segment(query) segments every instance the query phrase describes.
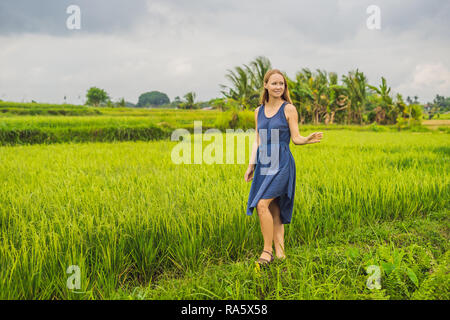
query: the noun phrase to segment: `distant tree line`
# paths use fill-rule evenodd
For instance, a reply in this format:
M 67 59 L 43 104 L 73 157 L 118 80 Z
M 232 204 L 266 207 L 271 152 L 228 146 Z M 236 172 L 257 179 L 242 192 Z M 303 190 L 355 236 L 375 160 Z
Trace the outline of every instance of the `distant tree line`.
M 122 98 L 116 102 L 112 102 L 111 99 L 105 90 L 96 87 L 92 87 L 88 89 L 86 96 L 86 105 L 110 107 L 126 107 L 149 108 L 169 108 L 192 109 L 197 109 L 209 106 L 208 102 L 199 102 L 195 101 L 196 97 L 196 92 L 188 92 L 183 96 L 184 100 L 183 100 L 178 96 L 171 102 L 167 94 L 157 91 L 152 91 L 144 93 L 139 96 L 137 104 L 126 101 Z
M 419 103 L 416 96 L 414 102 L 409 98 L 406 104 L 401 94 L 392 97 L 391 90 L 383 76 L 380 85 L 374 86 L 368 83 L 367 77 L 357 69 L 342 75 L 340 81 L 336 73 L 318 69 L 314 72 L 307 68 L 302 68 L 292 79 L 284 73 L 292 101 L 299 114 L 300 123 L 329 124 L 335 123 L 352 124 L 360 124 L 374 122 L 381 124 L 395 124 L 398 118 L 421 121 L 423 108 Z M 262 88 L 265 73 L 272 68 L 269 59 L 260 56 L 247 65 L 239 66 L 227 71 L 226 77 L 231 85 L 220 85 L 225 99 L 214 101 L 220 108 L 227 108 L 232 107 L 244 110 L 252 110 L 259 106 L 259 99 Z
M 447 97 L 441 96 L 437 94 L 432 103 L 427 103 L 424 107 L 424 109 L 428 112 L 428 116 L 430 120 L 436 113 L 438 118 L 440 113 L 446 113 L 450 112 L 450 97 Z
M 363 72 L 357 69 L 350 71 L 339 78 L 338 73 L 317 69 L 313 71 L 307 68 L 302 68 L 292 79 L 284 73 L 292 101 L 298 112 L 300 123 L 327 124 L 339 123 L 344 124 L 361 124 L 375 122 L 379 124 L 394 124 L 400 121 L 420 121 L 426 112 L 431 118 L 434 113 L 446 112 L 450 110 L 450 98 L 437 95 L 433 102 L 425 105 L 420 104 L 416 95 L 412 98 L 408 96 L 405 101 L 400 93 L 393 96 L 385 78 L 381 76 L 381 83 L 376 86 L 368 83 L 368 79 Z M 136 105 L 121 99 L 113 104 L 108 95 L 104 90 L 94 87 L 88 90 L 86 104 L 97 106 L 115 106 L 122 107 L 199 109 L 208 107 L 224 111 L 231 110 L 253 110 L 259 106 L 259 99 L 263 86 L 264 75 L 272 68 L 270 60 L 263 56 L 259 56 L 251 62 L 227 71 L 225 75 L 228 85 L 220 84 L 222 97 L 212 99 L 204 102 L 196 101 L 196 92 L 187 92 L 182 99 L 178 96 L 171 102 L 169 98 L 164 92 L 152 91 L 141 94 Z

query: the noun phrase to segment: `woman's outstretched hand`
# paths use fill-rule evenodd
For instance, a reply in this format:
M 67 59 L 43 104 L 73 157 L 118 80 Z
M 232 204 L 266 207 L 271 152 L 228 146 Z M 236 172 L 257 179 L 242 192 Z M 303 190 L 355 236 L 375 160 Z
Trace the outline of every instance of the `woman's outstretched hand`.
M 306 144 L 319 143 L 323 136 L 323 133 L 321 132 L 313 132 L 315 133 L 311 133 L 308 137 L 307 135 L 307 140 Z
M 249 166 L 246 171 L 244 177 L 245 181 L 248 182 L 252 180 L 253 179 L 254 167 L 250 166 Z

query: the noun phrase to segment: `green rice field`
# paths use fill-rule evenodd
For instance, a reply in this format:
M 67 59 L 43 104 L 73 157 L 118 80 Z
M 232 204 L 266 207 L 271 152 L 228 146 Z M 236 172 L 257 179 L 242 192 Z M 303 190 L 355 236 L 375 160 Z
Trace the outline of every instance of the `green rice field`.
M 321 143 L 302 146 L 290 145 L 296 164 L 296 192 L 292 223 L 285 226 L 286 261 L 278 261 L 266 269 L 258 269 L 254 262 L 261 252 L 263 242 L 256 210 L 252 216 L 245 215 L 250 183 L 243 181 L 248 162 L 240 164 L 174 164 L 170 152 L 178 143 L 170 140 L 149 141 L 123 141 L 17 145 L 0 146 L 0 266 L 0 299 L 446 299 L 450 299 L 449 212 L 449 196 L 450 148 L 448 134 L 440 131 L 420 132 L 382 132 L 343 130 L 326 130 Z M 377 266 L 381 272 L 381 289 L 369 289 L 367 266 Z M 78 288 L 69 287 L 72 272 L 75 265 L 80 275 Z M 314 131 L 300 128 L 303 137 Z M 246 143 L 247 150 L 251 147 L 252 137 Z

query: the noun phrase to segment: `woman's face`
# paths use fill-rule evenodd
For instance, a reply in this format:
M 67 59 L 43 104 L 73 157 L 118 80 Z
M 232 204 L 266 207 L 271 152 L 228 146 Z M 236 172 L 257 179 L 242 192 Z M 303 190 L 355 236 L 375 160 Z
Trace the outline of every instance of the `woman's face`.
M 277 97 L 281 97 L 284 92 L 285 87 L 284 80 L 283 76 L 279 74 L 272 74 L 269 79 L 267 83 L 263 86 L 268 90 L 269 96 Z

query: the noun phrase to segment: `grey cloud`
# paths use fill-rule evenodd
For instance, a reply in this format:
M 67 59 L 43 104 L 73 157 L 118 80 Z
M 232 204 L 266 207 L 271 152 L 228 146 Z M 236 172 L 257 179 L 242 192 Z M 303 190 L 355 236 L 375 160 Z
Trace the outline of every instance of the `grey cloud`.
M 146 0 L 123 1 L 117 0 L 44 0 L 36 1 L 24 0 L 2 0 L 0 3 L 0 35 L 16 35 L 25 33 L 40 34 L 63 35 L 70 35 L 75 33 L 119 33 L 128 31 L 145 17 L 146 13 Z M 66 28 L 66 21 L 69 16 L 66 12 L 67 7 L 71 5 L 78 5 L 81 10 L 81 29 L 74 32 Z
M 150 19 L 153 26 L 162 30 L 166 28 L 191 29 L 196 27 L 203 28 L 219 29 L 223 32 L 244 33 L 254 36 L 275 35 L 285 30 L 316 43 L 335 43 L 353 38 L 361 28 L 365 28 L 365 22 L 368 16 L 366 8 L 373 4 L 380 6 L 383 32 L 396 33 L 410 32 L 415 27 L 421 37 L 437 36 L 449 38 L 450 20 L 448 16 L 450 9 L 450 2 L 443 0 L 409 0 L 399 1 L 347 0 L 343 1 L 335 0 L 301 1 L 283 0 L 277 1 L 251 0 L 239 1 L 227 0 L 199 0 L 195 1 L 177 0 L 156 1 L 136 0 L 131 1 L 111 0 L 43 0 L 39 1 L 21 0 L 1 0 L 0 5 L 0 34 L 4 35 L 26 33 L 45 33 L 55 35 L 75 34 L 66 28 L 65 23 L 67 18 L 66 9 L 70 4 L 80 5 L 82 12 L 82 29 L 75 33 L 114 33 L 128 32 L 133 27 Z M 434 25 L 430 28 L 420 29 L 424 21 L 433 21 Z M 162 7 L 166 10 L 157 10 Z
M 44 1 L 44 7 L 31 4 L 24 12 L 22 7 L 29 2 L 1 0 L 0 9 L 0 71 L 0 94 L 16 100 L 31 97 L 45 101 L 53 101 L 66 94 L 73 97 L 92 85 L 103 87 L 114 97 L 125 96 L 128 101 L 136 101 L 139 93 L 157 88 L 173 97 L 194 90 L 200 100 L 220 96 L 219 84 L 226 84 L 225 71 L 248 62 L 259 55 L 264 55 L 272 61 L 273 66 L 285 71 L 291 76 L 304 67 L 324 69 L 342 74 L 357 68 L 365 72 L 371 84 L 378 85 L 382 76 L 386 77 L 389 85 L 408 95 L 418 93 L 421 98 L 428 99 L 437 94 L 449 95 L 450 45 L 448 40 L 450 2 L 436 0 L 422 1 L 416 0 L 400 1 L 346 0 L 288 1 L 242 0 L 198 1 L 192 0 L 106 1 Z M 79 4 L 82 10 L 82 35 L 78 37 L 45 37 L 46 33 L 65 35 L 66 30 L 55 29 L 65 25 L 65 8 L 70 3 Z M 382 30 L 376 31 L 366 29 L 366 8 L 373 3 L 381 8 Z M 421 85 L 439 68 L 443 69 L 439 77 L 445 85 Z M 4 36 L 14 31 L 18 36 Z M 7 7 L 11 17 L 4 14 Z M 55 20 L 61 11 L 61 20 Z M 36 33 L 27 36 L 24 32 Z
M 369 16 L 365 9 L 374 4 L 381 8 L 382 34 L 395 36 L 404 33 L 414 32 L 417 37 L 427 39 L 431 36 L 445 38 L 449 38 L 450 20 L 447 18 L 450 12 L 450 2 L 443 0 L 406 0 L 402 1 L 380 0 L 343 0 L 294 1 L 290 0 L 269 1 L 259 0 L 231 1 L 216 1 L 204 0 L 200 1 L 168 0 L 162 5 L 169 10 L 158 11 L 158 6 L 149 12 L 149 17 L 161 31 L 165 28 L 183 29 L 206 28 L 223 33 L 240 35 L 244 34 L 250 37 L 264 37 L 269 40 L 284 34 L 295 35 L 292 41 L 299 41 L 306 40 L 311 43 L 324 44 L 334 44 L 354 39 L 361 29 L 366 29 L 366 21 Z
M 408 1 L 383 1 L 380 7 L 382 15 L 382 27 L 395 35 L 399 35 L 405 33 L 414 32 L 416 37 L 427 39 L 433 37 L 445 39 L 449 39 L 450 21 L 449 17 L 450 11 L 450 2 L 445 0 L 430 0 L 426 1 L 416 0 Z
M 417 39 L 428 39 L 432 36 L 449 39 L 450 22 L 448 18 L 450 11 L 450 2 L 445 0 L 431 0 L 427 1 L 419 0 L 394 1 L 388 0 L 347 0 L 343 1 L 323 0 L 301 5 L 296 9 L 293 7 L 288 10 L 284 16 L 288 19 L 289 25 L 308 37 L 308 40 L 318 43 L 336 43 L 346 40 L 352 40 L 361 29 L 366 29 L 366 21 L 370 14 L 365 11 L 371 5 L 376 5 L 380 8 L 381 20 L 381 32 L 387 36 L 398 36 L 404 33 L 413 33 Z

